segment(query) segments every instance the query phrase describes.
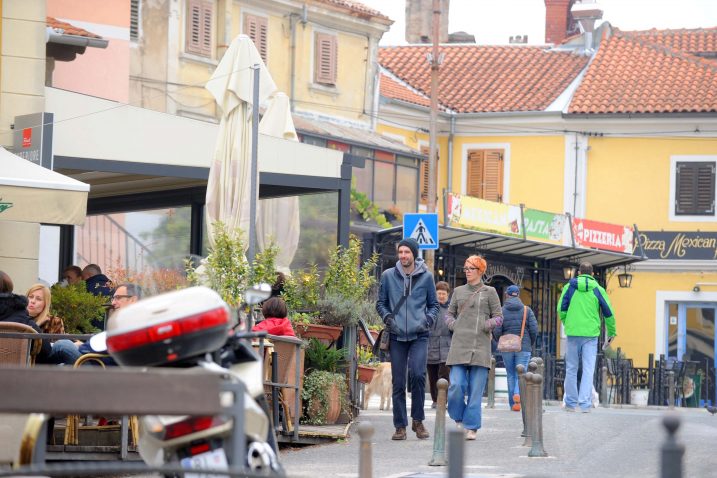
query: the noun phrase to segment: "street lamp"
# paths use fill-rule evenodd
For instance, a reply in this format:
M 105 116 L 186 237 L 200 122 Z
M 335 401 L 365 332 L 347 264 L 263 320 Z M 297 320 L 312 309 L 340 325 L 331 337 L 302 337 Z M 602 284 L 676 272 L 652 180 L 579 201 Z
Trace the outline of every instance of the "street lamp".
M 627 271 L 627 265 L 625 265 L 622 273 L 618 274 L 619 287 L 622 288 L 630 288 L 633 277 L 633 275 Z
M 577 271 L 576 267 L 568 265 L 563 267 L 563 271 L 564 277 L 565 280 L 569 280 L 575 277 Z

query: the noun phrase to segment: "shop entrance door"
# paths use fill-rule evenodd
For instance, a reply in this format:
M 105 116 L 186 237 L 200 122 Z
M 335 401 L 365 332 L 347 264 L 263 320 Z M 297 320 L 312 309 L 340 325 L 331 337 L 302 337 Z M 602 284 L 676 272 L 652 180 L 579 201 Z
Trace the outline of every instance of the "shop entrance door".
M 715 381 L 717 377 L 715 372 L 716 360 L 716 338 L 715 317 L 717 313 L 717 303 L 678 302 L 669 304 L 667 346 L 668 357 L 680 360 L 684 357 L 686 360 L 698 362 L 703 370 L 706 364 L 710 364 L 710 378 L 706 396 L 714 403 L 715 399 Z M 705 396 L 704 390 L 701 395 Z

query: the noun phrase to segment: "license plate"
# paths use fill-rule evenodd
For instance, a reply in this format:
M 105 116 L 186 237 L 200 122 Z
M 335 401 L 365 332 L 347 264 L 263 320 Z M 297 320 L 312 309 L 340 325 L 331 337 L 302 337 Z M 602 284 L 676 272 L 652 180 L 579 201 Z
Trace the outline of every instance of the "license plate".
M 190 457 L 181 459 L 181 464 L 182 468 L 196 470 L 228 470 L 228 464 L 226 455 L 222 448 L 203 453 Z M 225 478 L 227 475 L 215 475 L 191 473 L 186 473 L 184 478 Z

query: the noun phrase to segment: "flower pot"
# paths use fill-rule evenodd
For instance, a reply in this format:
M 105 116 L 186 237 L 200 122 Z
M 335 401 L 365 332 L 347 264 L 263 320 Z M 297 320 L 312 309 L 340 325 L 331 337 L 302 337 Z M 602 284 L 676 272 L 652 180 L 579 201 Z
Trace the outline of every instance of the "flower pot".
M 338 384 L 334 382 L 330 384 L 326 391 L 327 395 L 328 410 L 324 424 L 331 425 L 337 422 L 341 412 L 341 403 L 340 390 Z M 317 400 L 312 400 L 311 405 L 308 410 L 310 417 L 316 417 L 320 414 L 321 402 Z
M 363 332 L 359 330 L 358 337 L 359 335 L 359 345 L 362 346 L 369 347 L 371 346 L 368 340 Z M 370 333 L 375 343 L 376 339 L 377 340 L 379 332 L 374 330 L 369 330 Z
M 363 365 L 358 365 L 357 372 L 358 381 L 364 383 L 370 383 L 377 368 L 371 366 Z
M 315 324 L 299 324 L 295 326 L 295 333 L 303 339 L 315 338 L 325 343 L 330 344 L 336 341 L 342 332 L 342 327 L 327 326 Z

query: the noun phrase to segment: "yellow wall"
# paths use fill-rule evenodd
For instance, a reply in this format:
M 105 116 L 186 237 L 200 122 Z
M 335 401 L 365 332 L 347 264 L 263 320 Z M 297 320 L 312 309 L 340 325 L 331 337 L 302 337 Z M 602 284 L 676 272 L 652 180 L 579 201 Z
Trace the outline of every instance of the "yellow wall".
M 674 155 L 694 155 L 717 154 L 717 141 L 694 139 L 689 140 L 649 138 L 591 138 L 589 143 L 586 218 L 619 224 L 631 225 L 636 222 L 640 230 L 657 230 L 661 229 L 686 231 L 699 229 L 717 231 L 717 223 L 669 222 L 670 157 Z

